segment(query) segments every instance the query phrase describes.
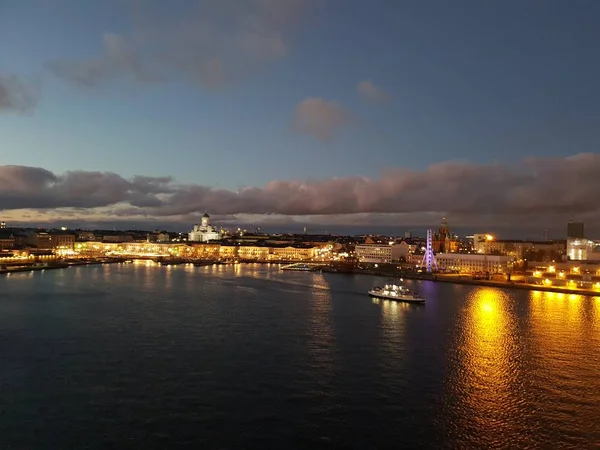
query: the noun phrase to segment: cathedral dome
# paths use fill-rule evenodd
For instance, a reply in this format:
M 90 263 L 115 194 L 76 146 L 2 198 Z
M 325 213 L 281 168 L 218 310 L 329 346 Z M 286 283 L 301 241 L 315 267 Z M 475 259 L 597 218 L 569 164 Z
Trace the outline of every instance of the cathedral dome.
M 206 211 L 202 217 L 205 218 L 209 218 L 210 217 L 208 213 Z

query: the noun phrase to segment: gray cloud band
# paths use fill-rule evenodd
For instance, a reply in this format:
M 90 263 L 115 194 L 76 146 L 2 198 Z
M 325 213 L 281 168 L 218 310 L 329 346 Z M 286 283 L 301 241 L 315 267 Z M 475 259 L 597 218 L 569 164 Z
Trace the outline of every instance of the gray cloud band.
M 347 177 L 308 182 L 294 181 L 272 181 L 262 188 L 254 187 L 235 191 L 194 184 L 180 184 L 168 177 L 135 177 L 128 179 L 114 173 L 76 171 L 56 174 L 42 168 L 18 166 L 0 166 L 0 210 L 67 208 L 110 208 L 110 214 L 116 216 L 168 217 L 194 214 L 208 210 L 216 214 L 274 214 L 286 216 L 319 215 L 327 216 L 362 213 L 396 213 L 427 214 L 435 212 L 465 216 L 500 216 L 504 215 L 540 218 L 545 215 L 598 213 L 600 190 L 600 154 L 585 153 L 565 158 L 530 158 L 517 165 L 479 165 L 447 162 L 434 165 L 423 171 L 413 171 L 399 168 L 387 171 L 378 179 Z

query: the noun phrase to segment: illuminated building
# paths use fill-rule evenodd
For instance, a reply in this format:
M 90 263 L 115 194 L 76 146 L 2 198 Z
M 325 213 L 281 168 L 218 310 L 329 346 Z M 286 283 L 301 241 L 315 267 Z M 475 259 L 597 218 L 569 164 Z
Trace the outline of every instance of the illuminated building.
M 270 259 L 274 260 L 278 260 L 289 261 L 296 260 L 300 261 L 305 260 L 311 260 L 315 257 L 317 249 L 313 247 L 286 246 L 284 247 L 271 247 Z
M 509 256 L 495 255 L 471 254 L 447 253 L 436 253 L 435 258 L 438 270 L 456 271 L 464 273 L 473 273 L 480 272 L 501 273 L 508 272 L 514 258 Z M 408 262 L 418 267 L 422 265 L 423 259 L 423 255 L 410 255 L 407 261 Z
M 66 251 L 71 251 L 74 249 L 75 239 L 75 235 L 70 233 L 66 233 L 62 232 L 63 233 L 50 233 L 51 239 L 51 244 L 53 249 L 58 249 Z
M 130 242 L 134 240 L 133 236 L 129 234 L 107 234 L 109 235 L 104 235 L 101 237 L 103 242 L 113 242 L 117 243 L 126 242 Z
M 6 223 L 7 222 L 1 221 L 0 224 L 0 229 L 5 229 L 7 228 Z
M 53 248 L 52 235 L 46 232 L 42 231 L 36 232 L 35 231 L 28 234 L 27 239 L 27 243 L 32 246 L 38 249 L 43 250 L 49 250 Z
M 473 235 L 473 245 L 475 252 L 480 253 L 486 253 L 486 243 L 494 241 L 494 237 L 489 234 L 483 234 L 479 233 Z
M 214 226 L 210 225 L 210 217 L 208 213 L 205 213 L 202 217 L 200 224 L 196 224 L 193 229 L 188 235 L 188 241 L 197 242 L 204 242 L 221 239 L 221 235 Z
M 238 251 L 238 258 L 242 260 L 268 260 L 270 252 L 270 247 L 258 246 L 247 245 L 245 246 L 239 246 Z
M 12 232 L 4 230 L 0 232 L 0 250 L 8 250 L 12 249 L 15 245 L 15 238 Z
M 231 245 L 223 244 L 219 247 L 219 257 L 222 259 L 232 259 L 237 258 L 239 246 L 235 245 Z
M 206 259 L 218 259 L 220 255 L 220 251 L 221 245 L 212 243 L 192 243 L 185 246 L 185 255 L 181 254 L 180 256 L 186 256 L 191 258 Z
M 585 260 L 594 261 L 600 261 L 600 242 L 591 240 L 584 237 L 584 224 L 580 222 L 574 222 L 572 221 L 567 224 L 567 238 L 566 251 L 568 259 L 576 261 L 581 261 Z
M 484 250 L 478 253 L 490 254 L 497 254 L 513 256 L 519 259 L 526 258 L 532 260 L 561 260 L 565 254 L 566 248 L 566 241 L 537 241 L 513 240 L 491 239 L 484 242 L 479 248 Z
M 161 242 L 165 243 L 171 241 L 170 235 L 166 232 L 155 232 L 147 235 L 147 241 L 150 242 Z
M 582 239 L 576 238 L 567 238 L 567 256 L 570 260 L 583 261 L 581 260 L 600 261 L 600 244 L 599 242 L 583 238 Z
M 141 242 L 131 242 L 119 243 L 91 241 L 81 242 L 75 244 L 75 251 L 82 254 L 88 254 L 92 256 L 97 256 L 101 255 L 110 256 L 170 256 L 172 253 L 172 247 L 168 244 Z
M 433 234 L 433 241 L 432 239 L 433 251 L 436 253 L 455 253 L 458 249 L 459 243 L 457 238 L 451 234 L 449 226 L 445 217 L 442 218 L 442 222 L 438 232 Z
M 399 261 L 401 257 L 406 257 L 406 245 L 402 246 L 399 244 L 386 245 L 372 244 L 360 244 L 355 246 L 355 254 L 360 262 L 369 263 L 390 263 L 395 261 Z
M 77 240 L 80 241 L 92 241 L 96 240 L 96 237 L 93 231 L 78 231 L 76 232 Z

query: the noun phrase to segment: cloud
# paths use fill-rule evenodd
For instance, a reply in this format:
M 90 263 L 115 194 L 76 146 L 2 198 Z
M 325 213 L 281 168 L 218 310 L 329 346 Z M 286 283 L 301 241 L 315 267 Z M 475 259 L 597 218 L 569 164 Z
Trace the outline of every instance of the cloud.
M 307 98 L 299 103 L 296 108 L 293 120 L 293 128 L 296 132 L 306 134 L 314 137 L 322 141 L 328 141 L 332 139 L 343 126 L 349 123 L 351 118 L 349 113 L 340 103 L 333 101 L 328 101 L 321 98 Z
M 369 80 L 361 81 L 357 86 L 357 93 L 362 97 L 370 101 L 377 102 L 381 102 L 390 100 L 391 96 L 386 91 L 381 88 L 376 86 Z
M 106 220 L 193 221 L 206 210 L 225 217 L 253 217 L 254 222 L 273 220 L 331 223 L 400 223 L 418 224 L 443 215 L 450 217 L 453 224 L 473 226 L 484 224 L 521 227 L 525 224 L 539 229 L 548 228 L 572 218 L 589 221 L 600 220 L 600 207 L 597 201 L 600 196 L 600 154 L 586 153 L 564 158 L 529 158 L 513 165 L 477 165 L 468 163 L 446 162 L 433 165 L 421 172 L 400 168 L 387 171 L 379 178 L 347 177 L 308 182 L 296 181 L 273 181 L 262 187 L 245 188 L 238 191 L 220 189 L 194 184 L 180 184 L 168 177 L 135 177 L 128 179 L 114 173 L 75 171 L 59 175 L 41 168 L 14 166 L 0 166 L 0 207 L 3 217 L 15 218 L 21 213 L 36 211 L 42 217 L 69 211 L 74 220 L 92 218 Z
M 39 92 L 35 86 L 26 83 L 14 76 L 10 75 L 4 75 L 0 74 L 0 112 L 9 112 L 23 114 L 32 112 L 38 102 Z
M 188 2 L 186 7 L 165 9 L 163 2 L 157 1 L 140 2 L 133 17 L 134 28 L 131 34 L 125 35 L 107 33 L 102 36 L 102 49 L 99 55 L 80 60 L 52 61 L 47 66 L 56 75 L 81 86 L 90 87 L 98 86 L 120 77 L 128 77 L 138 83 L 150 83 L 168 80 L 179 80 L 200 85 L 207 89 L 216 89 L 252 74 L 266 63 L 285 57 L 289 52 L 289 46 L 286 38 L 291 27 L 300 16 L 311 0 L 249 0 L 242 2 L 230 0 Z

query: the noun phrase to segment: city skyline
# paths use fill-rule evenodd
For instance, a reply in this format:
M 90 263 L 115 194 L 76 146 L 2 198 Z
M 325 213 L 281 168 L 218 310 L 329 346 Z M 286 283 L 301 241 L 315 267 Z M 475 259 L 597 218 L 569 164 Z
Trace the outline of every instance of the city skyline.
M 104 2 L 100 4 L 9 0 L 0 7 L 0 39 L 9 44 L 0 48 L 0 128 L 4 153 L 0 170 L 0 220 L 20 224 L 162 224 L 164 228 L 192 225 L 207 210 L 220 222 L 271 227 L 436 227 L 443 215 L 457 228 L 559 230 L 571 218 L 585 222 L 592 231 L 600 218 L 596 174 L 600 173 L 599 134 L 600 64 L 592 44 L 600 37 L 596 24 L 600 7 L 589 1 L 545 1 L 544 7 L 512 1 L 489 4 L 463 0 L 460 7 L 442 2 L 378 2 L 378 9 L 359 1 L 179 1 L 170 9 L 157 2 Z

